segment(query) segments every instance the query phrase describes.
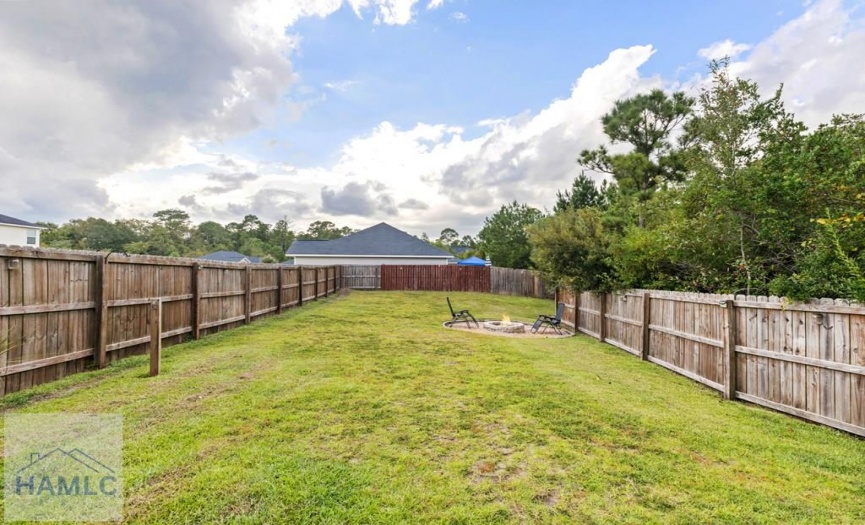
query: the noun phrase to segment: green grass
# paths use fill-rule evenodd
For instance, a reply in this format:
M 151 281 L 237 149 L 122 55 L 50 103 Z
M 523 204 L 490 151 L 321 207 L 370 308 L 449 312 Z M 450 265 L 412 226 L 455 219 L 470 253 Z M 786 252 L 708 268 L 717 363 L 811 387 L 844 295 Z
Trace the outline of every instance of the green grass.
M 722 401 L 716 393 L 663 369 L 585 337 L 537 340 L 513 339 L 444 329 L 445 293 L 352 292 L 349 296 L 329 299 L 245 327 L 166 349 L 161 376 L 148 379 L 145 358 L 131 358 L 110 367 L 2 398 L 3 410 L 30 413 L 65 411 L 114 412 L 125 415 L 124 477 L 127 485 L 125 515 L 129 522 L 340 523 L 508 523 L 512 522 L 617 523 L 853 523 L 865 521 L 865 440 L 742 403 Z M 469 308 L 478 317 L 499 318 L 503 312 L 524 321 L 552 309 L 552 301 L 452 293 L 456 308 Z

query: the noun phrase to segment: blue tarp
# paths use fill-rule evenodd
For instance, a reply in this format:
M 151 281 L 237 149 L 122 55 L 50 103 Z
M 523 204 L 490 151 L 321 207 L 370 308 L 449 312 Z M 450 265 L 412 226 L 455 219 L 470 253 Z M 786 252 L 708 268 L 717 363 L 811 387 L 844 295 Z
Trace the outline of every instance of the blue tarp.
M 477 257 L 473 256 L 463 260 L 458 260 L 457 263 L 458 265 L 479 266 L 486 266 L 486 261 Z

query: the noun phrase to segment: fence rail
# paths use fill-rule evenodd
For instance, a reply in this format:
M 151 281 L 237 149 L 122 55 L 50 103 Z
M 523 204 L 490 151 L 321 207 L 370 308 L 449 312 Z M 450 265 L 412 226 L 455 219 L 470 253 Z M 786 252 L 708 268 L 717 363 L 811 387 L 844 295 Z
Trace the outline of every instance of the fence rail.
M 341 285 L 341 267 L 290 267 L 274 265 L 245 265 L 188 259 L 32 249 L 0 246 L 0 394 L 10 393 L 83 371 L 90 362 L 99 367 L 123 357 L 147 352 L 151 339 L 151 307 L 155 300 L 161 304 L 159 331 L 164 346 L 249 323 L 260 317 L 334 293 Z
M 741 399 L 865 437 L 865 308 L 844 300 L 824 299 L 802 304 L 790 304 L 780 298 L 634 290 L 624 293 L 600 294 L 559 291 L 558 300 L 566 305 L 563 323 L 591 336 L 720 391 L 729 399 Z

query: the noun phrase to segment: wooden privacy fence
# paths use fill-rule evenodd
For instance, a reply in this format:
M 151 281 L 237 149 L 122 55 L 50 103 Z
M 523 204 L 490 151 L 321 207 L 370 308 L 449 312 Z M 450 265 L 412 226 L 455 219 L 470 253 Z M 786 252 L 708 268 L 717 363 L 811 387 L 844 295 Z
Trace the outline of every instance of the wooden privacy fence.
M 544 298 L 552 295 L 537 274 L 530 270 L 526 270 L 492 267 L 474 267 L 454 265 L 344 265 L 342 269 L 342 286 L 346 288 L 363 289 L 446 291 L 471 291 Z
M 342 287 L 356 289 L 381 289 L 381 265 L 342 265 Z
M 537 273 L 531 270 L 523 269 L 516 269 L 492 267 L 490 275 L 491 281 L 490 291 L 495 294 L 542 298 L 551 297 L 553 293 L 548 293 L 545 284 Z
M 780 298 L 634 290 L 624 293 L 599 294 L 559 291 L 558 300 L 566 305 L 563 323 L 591 336 L 720 391 L 729 399 L 740 399 L 865 437 L 865 308 L 844 300 L 824 299 L 805 304 L 789 303 Z
M 249 323 L 255 319 L 333 293 L 341 287 L 341 267 L 293 267 L 273 265 L 246 265 L 187 259 L 47 250 L 0 246 L 0 393 L 9 393 L 83 371 L 90 362 L 99 366 L 127 356 L 146 352 L 153 341 L 152 333 L 158 333 L 161 344 L 167 346 L 191 338 Z
M 490 292 L 490 268 L 453 265 L 381 265 L 381 290 L 388 290 L 456 291 L 469 292 Z

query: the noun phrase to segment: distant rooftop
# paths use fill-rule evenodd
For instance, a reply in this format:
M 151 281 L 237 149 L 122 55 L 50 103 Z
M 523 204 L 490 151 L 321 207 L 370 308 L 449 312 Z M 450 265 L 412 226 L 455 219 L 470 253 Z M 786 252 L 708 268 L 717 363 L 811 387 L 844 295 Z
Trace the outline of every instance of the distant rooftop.
M 200 259 L 223 262 L 233 262 L 238 263 L 246 261 L 253 263 L 261 263 L 261 257 L 250 256 L 234 251 L 218 251 L 199 257 Z
M 0 224 L 19 226 L 34 228 L 43 228 L 37 224 L 26 221 L 5 215 L 0 214 Z
M 426 242 L 385 223 L 384 222 L 339 239 L 331 240 L 302 240 L 294 241 L 287 251 L 286 255 L 374 256 L 453 257 L 450 253 L 435 247 Z

